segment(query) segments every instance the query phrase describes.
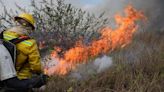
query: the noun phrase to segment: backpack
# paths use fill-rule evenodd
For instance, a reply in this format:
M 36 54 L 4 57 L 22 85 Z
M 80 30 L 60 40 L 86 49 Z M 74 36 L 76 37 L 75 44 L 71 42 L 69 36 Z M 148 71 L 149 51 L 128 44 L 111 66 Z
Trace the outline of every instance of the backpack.
M 3 33 L 4 31 L 0 33 L 0 55 L 1 53 L 0 58 L 0 86 L 3 86 L 3 81 L 8 79 L 11 78 L 16 77 L 16 72 L 15 68 L 16 60 L 16 50 L 17 52 L 16 48 L 16 44 L 28 39 L 30 39 L 30 37 L 26 36 L 24 36 L 12 39 L 13 40 L 5 41 L 3 38 Z

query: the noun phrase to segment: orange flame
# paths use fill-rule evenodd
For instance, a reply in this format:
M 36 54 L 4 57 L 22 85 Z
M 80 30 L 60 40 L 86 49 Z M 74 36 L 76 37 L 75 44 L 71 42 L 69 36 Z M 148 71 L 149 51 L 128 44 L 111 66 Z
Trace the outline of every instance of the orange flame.
M 59 74 L 59 75 L 63 75 L 67 74 L 70 70 L 75 69 L 77 64 L 84 63 L 86 63 L 89 58 L 97 57 L 98 55 L 102 54 L 106 54 L 118 48 L 121 48 L 125 46 L 131 42 L 134 33 L 137 29 L 137 26 L 135 22 L 140 19 L 144 19 L 145 18 L 142 12 L 135 10 L 130 4 L 124 11 L 126 15 L 125 16 L 127 17 L 123 17 L 120 15 L 119 14 L 115 15 L 115 19 L 117 24 L 117 28 L 115 29 L 113 29 L 109 27 L 103 28 L 101 31 L 101 37 L 97 40 L 93 41 L 89 46 L 84 45 L 81 41 L 77 42 L 77 44 L 72 48 L 65 52 L 63 58 L 59 58 L 58 54 L 57 56 L 57 51 L 52 52 L 52 57 L 55 58 L 58 63 L 58 64 L 45 70 L 48 75 Z

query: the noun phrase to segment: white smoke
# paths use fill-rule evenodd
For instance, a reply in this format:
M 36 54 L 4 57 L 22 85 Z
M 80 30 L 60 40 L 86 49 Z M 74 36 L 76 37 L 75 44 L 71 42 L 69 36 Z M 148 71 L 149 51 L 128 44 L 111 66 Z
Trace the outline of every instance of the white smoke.
M 96 69 L 97 73 L 98 73 L 102 72 L 109 68 L 112 64 L 112 59 L 110 57 L 104 56 L 101 58 L 97 58 L 93 63 L 93 65 L 96 67 L 97 71 Z
M 111 57 L 104 55 L 104 56 L 97 58 L 93 61 L 89 61 L 88 63 L 82 64 L 77 65 L 77 68 L 76 69 L 71 71 L 69 75 L 69 77 L 79 79 L 77 80 L 85 79 L 89 77 L 105 71 L 111 66 L 112 66 L 112 64 L 113 62 Z M 47 56 L 42 60 L 42 64 L 44 68 L 48 68 L 53 67 L 58 64 L 58 61 L 54 58 L 49 57 L 51 56 Z
M 81 80 L 81 79 L 85 79 L 89 77 L 93 76 L 99 73 L 103 72 L 109 68 L 112 64 L 112 58 L 105 55 L 100 58 L 95 59 L 94 61 L 90 61 L 89 63 L 85 64 L 80 64 L 77 69 L 73 70 L 70 75 L 70 77 L 71 77 Z

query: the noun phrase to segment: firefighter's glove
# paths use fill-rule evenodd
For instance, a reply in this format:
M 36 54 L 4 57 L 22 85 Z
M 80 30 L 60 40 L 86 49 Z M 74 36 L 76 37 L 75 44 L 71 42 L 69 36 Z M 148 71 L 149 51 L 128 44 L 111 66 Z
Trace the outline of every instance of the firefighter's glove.
M 48 76 L 43 74 L 40 75 L 35 78 L 33 78 L 35 82 L 33 86 L 33 88 L 39 88 L 47 83 L 47 80 Z
M 43 84 L 46 84 L 48 79 L 48 76 L 44 74 L 41 74 L 40 77 L 42 81 Z

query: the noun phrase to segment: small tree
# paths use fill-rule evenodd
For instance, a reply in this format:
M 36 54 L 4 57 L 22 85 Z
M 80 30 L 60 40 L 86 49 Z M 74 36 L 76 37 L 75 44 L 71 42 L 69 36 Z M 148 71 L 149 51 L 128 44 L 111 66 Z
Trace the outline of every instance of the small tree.
M 107 19 L 103 19 L 103 14 L 102 14 L 98 17 L 94 16 L 96 15 L 91 15 L 80 9 L 74 7 L 70 4 L 68 4 L 64 3 L 64 0 L 57 0 L 56 4 L 55 2 L 54 4 L 54 0 L 50 0 L 49 2 L 46 0 L 42 0 L 42 1 L 39 6 L 34 0 L 33 0 L 31 6 L 32 4 L 33 9 L 34 15 L 37 21 L 37 33 L 35 34 L 41 33 L 41 39 L 44 39 L 45 39 L 46 36 L 48 36 L 47 39 L 52 40 L 50 39 L 55 39 L 54 44 L 59 46 L 63 48 L 64 49 L 68 49 L 74 45 L 77 40 L 82 37 L 85 41 L 86 42 L 91 41 L 91 40 L 99 35 L 97 31 L 104 25 L 107 23 Z M 45 37 L 43 38 L 43 35 Z
M 54 45 L 59 47 L 64 51 L 72 47 L 78 40 L 82 38 L 85 44 L 86 43 L 87 44 L 88 43 L 94 39 L 98 38 L 99 34 L 99 32 L 98 32 L 104 25 L 108 23 L 108 19 L 103 17 L 104 13 L 103 13 L 98 16 L 93 15 L 95 14 L 90 14 L 85 11 L 82 10 L 74 7 L 70 4 L 66 4 L 65 1 L 66 0 L 52 0 L 46 1 L 48 0 L 42 0 L 39 3 L 34 0 L 32 0 L 31 3 L 32 8 L 32 12 L 36 20 L 36 30 L 34 34 L 32 35 L 39 41 L 45 41 L 45 44 L 52 48 Z M 5 13 L 8 16 L 1 16 L 1 19 L 7 21 L 8 23 L 12 23 L 5 18 L 10 17 L 11 19 L 11 14 L 7 12 L 7 9 Z M 18 9 L 19 10 L 25 12 L 27 12 L 28 11 L 24 9 L 17 5 Z

